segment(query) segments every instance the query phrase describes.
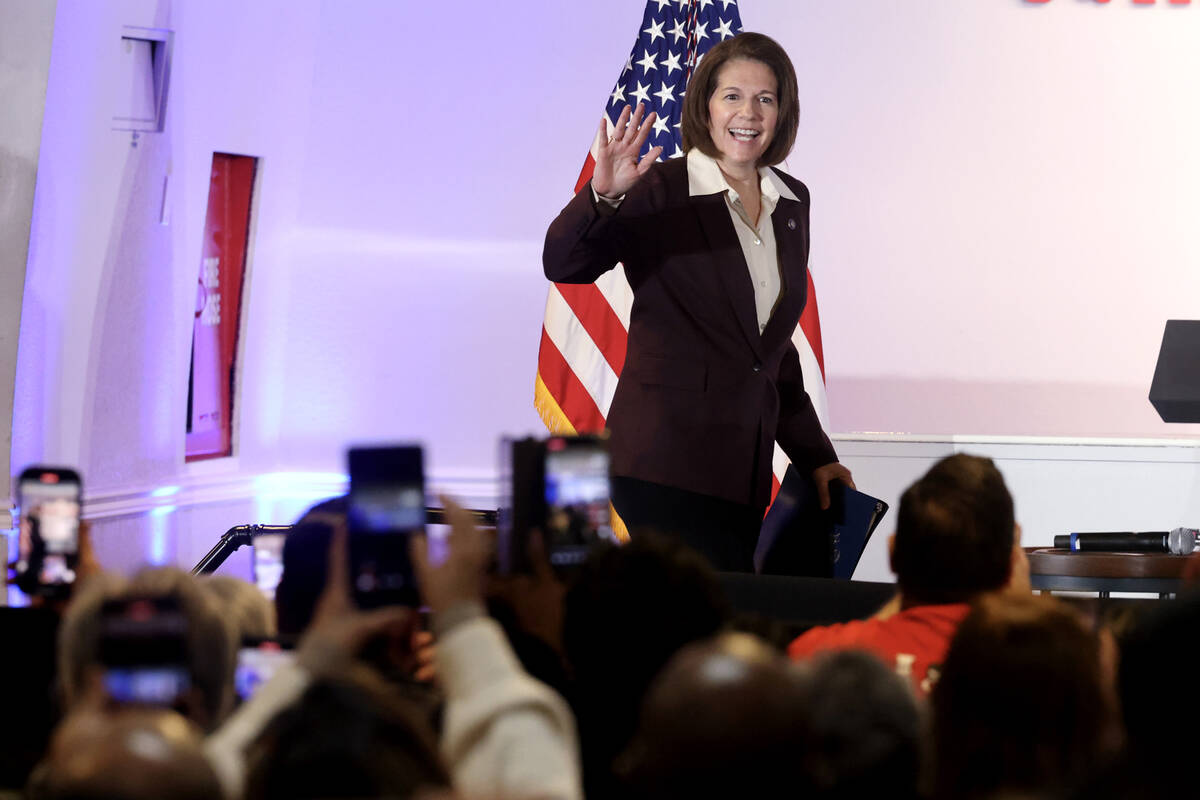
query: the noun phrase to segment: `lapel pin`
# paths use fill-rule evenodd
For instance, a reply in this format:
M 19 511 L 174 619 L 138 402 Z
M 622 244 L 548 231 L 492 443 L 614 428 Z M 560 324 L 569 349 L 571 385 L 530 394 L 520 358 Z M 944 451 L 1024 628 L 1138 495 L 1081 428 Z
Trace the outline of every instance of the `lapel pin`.
M 796 221 L 792 218 L 787 219 L 787 227 L 791 230 L 796 230 Z

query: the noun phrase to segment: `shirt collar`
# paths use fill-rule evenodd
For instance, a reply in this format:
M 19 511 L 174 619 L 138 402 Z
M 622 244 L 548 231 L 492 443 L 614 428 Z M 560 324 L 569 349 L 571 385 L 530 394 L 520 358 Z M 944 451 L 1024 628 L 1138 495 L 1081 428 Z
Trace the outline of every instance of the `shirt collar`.
M 736 196 L 736 191 L 729 185 L 715 160 L 694 147 L 686 154 L 689 186 L 689 196 L 708 195 L 728 192 Z M 759 168 L 760 184 L 764 196 L 774 204 L 781 197 L 798 202 L 798 198 L 782 179 L 770 167 L 764 166 Z

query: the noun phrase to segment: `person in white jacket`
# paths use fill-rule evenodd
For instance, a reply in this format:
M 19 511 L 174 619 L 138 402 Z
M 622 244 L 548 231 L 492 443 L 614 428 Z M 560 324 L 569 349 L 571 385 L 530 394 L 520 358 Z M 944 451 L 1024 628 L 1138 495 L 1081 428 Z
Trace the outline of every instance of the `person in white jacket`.
M 492 546 L 489 535 L 475 526 L 469 514 L 448 498 L 443 498 L 450 527 L 447 557 L 439 564 L 431 563 L 424 538 L 414 537 L 412 554 L 422 595 L 431 611 L 435 642 L 434 666 L 445 696 L 444 723 L 439 747 L 455 788 L 462 797 L 492 800 L 578 800 L 582 793 L 575 721 L 561 696 L 523 671 L 497 623 L 486 616 L 483 606 L 485 574 Z M 330 551 L 328 579 L 311 626 L 302 638 L 294 665 L 280 671 L 208 739 L 206 748 L 229 797 L 240 797 L 245 782 L 245 752 L 276 714 L 297 700 L 317 676 L 336 669 L 353 659 L 366 642 L 393 628 L 411 625 L 413 609 L 394 607 L 363 611 L 354 608 L 350 593 L 344 517 L 325 519 L 335 530 Z

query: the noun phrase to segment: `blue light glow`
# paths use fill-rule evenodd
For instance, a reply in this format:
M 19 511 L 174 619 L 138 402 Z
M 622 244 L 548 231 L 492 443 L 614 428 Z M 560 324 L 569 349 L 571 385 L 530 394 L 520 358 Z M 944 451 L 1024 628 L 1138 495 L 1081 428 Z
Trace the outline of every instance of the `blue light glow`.
M 168 563 L 168 553 L 171 529 L 170 516 L 177 510 L 175 505 L 156 507 L 149 512 L 150 522 L 150 533 L 146 557 L 147 562 L 155 566 L 160 566 Z

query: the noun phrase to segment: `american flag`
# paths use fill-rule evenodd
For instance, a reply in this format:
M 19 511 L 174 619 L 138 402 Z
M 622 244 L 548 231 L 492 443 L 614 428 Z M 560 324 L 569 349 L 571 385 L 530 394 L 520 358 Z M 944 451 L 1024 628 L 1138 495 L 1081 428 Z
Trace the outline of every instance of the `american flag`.
M 558 436 L 602 430 L 624 363 L 632 293 L 620 265 L 592 285 L 551 284 L 548 294 L 535 386 L 535 407 L 549 430 Z M 606 103 L 605 114 L 610 134 L 624 106 L 643 103 L 658 115 L 643 151 L 662 145 L 662 159 L 683 157 L 680 125 L 682 102 L 693 68 L 712 46 L 741 32 L 742 25 L 736 0 L 649 0 L 646 7 L 638 38 Z M 808 302 L 792 339 L 799 353 L 806 387 L 824 427 L 829 430 L 824 382 L 824 367 L 816 297 L 810 273 L 808 280 Z M 774 480 L 773 499 L 789 462 L 777 444 L 773 464 Z M 594 153 L 588 154 L 575 187 L 577 193 L 593 175 Z

